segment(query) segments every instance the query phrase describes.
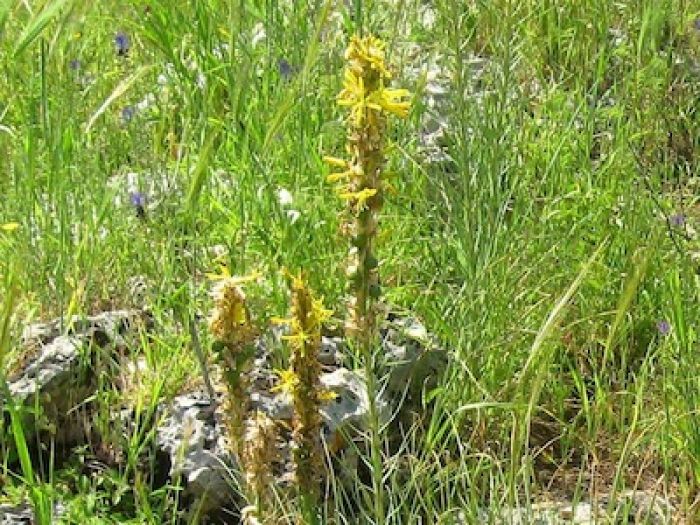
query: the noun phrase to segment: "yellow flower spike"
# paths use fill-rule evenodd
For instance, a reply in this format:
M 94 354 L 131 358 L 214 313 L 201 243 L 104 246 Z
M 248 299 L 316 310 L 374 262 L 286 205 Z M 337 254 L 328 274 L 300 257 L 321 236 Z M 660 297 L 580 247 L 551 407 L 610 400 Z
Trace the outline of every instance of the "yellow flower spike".
M 210 293 L 215 303 L 209 318 L 209 330 L 217 340 L 231 344 L 231 351 L 238 351 L 254 337 L 255 329 L 251 324 L 246 304 L 246 295 L 241 285 L 258 280 L 261 276 L 257 272 L 247 276 L 227 276 L 228 268 L 222 265 L 222 273 L 208 276 L 217 282 Z
M 318 359 L 321 343 L 321 329 L 323 321 L 330 317 L 330 312 L 323 307 L 320 301 L 313 296 L 300 275 L 288 274 L 291 281 L 291 334 L 282 337 L 291 344 L 290 370 L 280 374 L 280 389 L 291 390 L 294 411 L 293 436 L 295 447 L 293 454 L 295 469 L 296 483 L 301 493 L 315 501 L 318 497 L 323 468 L 323 452 L 320 439 L 321 431 L 321 416 L 319 410 L 324 392 L 320 385 L 321 364 Z
M 245 422 L 244 442 L 240 459 L 245 473 L 246 491 L 246 499 L 252 504 L 242 510 L 242 523 L 249 525 L 267 523 L 266 515 L 269 511 L 271 496 L 272 465 L 278 457 L 276 445 L 277 427 L 274 421 L 261 411 L 257 411 Z
M 8 223 L 2 224 L 0 227 L 3 231 L 10 232 L 17 230 L 19 228 L 20 224 L 16 222 L 10 222 Z

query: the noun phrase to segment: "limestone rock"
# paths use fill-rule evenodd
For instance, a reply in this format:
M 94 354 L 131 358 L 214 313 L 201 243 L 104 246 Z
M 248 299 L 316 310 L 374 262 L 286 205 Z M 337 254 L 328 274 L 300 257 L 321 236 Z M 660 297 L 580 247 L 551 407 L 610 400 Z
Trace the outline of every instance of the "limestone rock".
M 69 327 L 64 336 L 60 319 L 32 325 L 26 328 L 21 340 L 26 349 L 23 361 L 8 378 L 9 390 L 15 401 L 32 408 L 37 398 L 41 409 L 41 417 L 32 421 L 28 427 L 32 431 L 50 429 L 58 442 L 74 441 L 81 433 L 79 426 L 65 423 L 71 409 L 85 400 L 94 390 L 94 375 L 89 372 L 100 350 L 110 351 L 127 348 L 129 333 L 134 334 L 136 326 L 146 318 L 140 311 L 112 311 L 89 317 L 75 317 L 63 323 Z M 0 392 L 0 405 L 5 400 Z
M 239 469 L 236 459 L 230 451 L 225 440 L 225 429 L 216 410 L 216 402 L 211 400 L 204 392 L 194 392 L 178 396 L 167 406 L 164 421 L 157 429 L 156 442 L 158 448 L 167 454 L 170 460 L 170 478 L 182 478 L 186 495 L 196 498 L 204 511 L 215 507 L 224 505 L 232 498 L 235 476 Z
M 340 368 L 332 372 L 323 374 L 320 379 L 322 387 L 334 394 L 334 398 L 326 402 L 320 409 L 324 425 L 324 437 L 327 445 L 332 451 L 337 440 L 350 438 L 367 430 L 367 421 L 369 414 L 369 398 L 367 394 L 366 383 L 362 372 L 352 371 L 345 368 Z M 380 421 L 385 424 L 389 416 L 389 405 L 383 394 L 379 393 L 376 401 L 376 405 Z
M 31 525 L 33 522 L 33 512 L 31 506 L 25 503 L 18 505 L 0 505 L 0 525 Z
M 0 504 L 0 525 L 32 525 L 35 523 L 33 510 L 30 504 L 25 502 L 16 505 L 4 504 Z M 59 502 L 54 504 L 53 511 L 53 517 L 58 518 L 65 512 L 65 508 L 63 504 Z
M 409 408 L 417 408 L 416 404 L 420 399 L 421 390 L 425 387 L 435 386 L 439 377 L 446 368 L 448 363 L 448 354 L 439 344 L 435 337 L 428 333 L 427 329 L 416 319 L 409 317 L 391 317 L 382 334 L 383 355 L 385 362 L 387 381 L 386 387 L 389 398 L 393 401 L 401 399 L 413 405 Z

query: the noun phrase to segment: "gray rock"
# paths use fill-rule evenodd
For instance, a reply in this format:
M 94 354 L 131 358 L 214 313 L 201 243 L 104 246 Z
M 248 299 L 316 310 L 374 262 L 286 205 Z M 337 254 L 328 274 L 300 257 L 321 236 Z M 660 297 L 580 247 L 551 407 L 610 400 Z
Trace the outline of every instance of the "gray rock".
M 0 525 L 32 525 L 34 515 L 31 506 L 26 503 L 16 505 L 0 505 Z
M 33 395 L 40 393 L 46 398 L 50 398 L 57 394 L 65 392 L 74 376 L 84 342 L 83 338 L 70 336 L 58 336 L 44 346 L 36 357 L 29 361 L 15 380 L 10 382 L 9 387 L 10 392 L 15 400 L 24 403 Z
M 94 374 L 89 373 L 91 365 L 99 350 L 111 351 L 116 348 L 126 348 L 129 333 L 135 334 L 135 326 L 145 319 L 141 311 L 112 311 L 89 317 L 74 317 L 63 324 L 60 319 L 32 325 L 25 329 L 21 340 L 25 350 L 24 360 L 8 378 L 9 390 L 15 401 L 32 408 L 37 400 L 41 408 L 41 416 L 27 423 L 31 433 L 49 428 L 58 442 L 76 440 L 82 433 L 79 425 L 66 424 L 69 411 L 82 402 L 94 391 Z M 5 402 L 0 392 L 0 405 Z
M 343 352 L 345 351 L 345 347 L 343 339 L 339 337 L 332 337 L 322 336 L 321 349 L 319 355 L 319 361 L 323 366 L 330 367 L 341 367 L 344 361 Z
M 193 392 L 176 397 L 167 407 L 163 422 L 158 426 L 156 437 L 156 446 L 170 457 L 170 477 L 182 479 L 186 495 L 197 498 L 203 512 L 224 505 L 232 499 L 235 477 L 240 468 L 225 439 L 226 433 L 224 426 L 216 410 L 216 404 L 204 392 Z
M 383 352 L 386 369 L 386 386 L 388 397 L 393 401 L 404 399 L 408 402 L 419 402 L 421 390 L 425 387 L 430 387 L 437 384 L 437 380 L 446 368 L 448 363 L 448 354 L 439 344 L 435 337 L 429 334 L 425 326 L 415 319 L 410 317 L 400 317 L 390 321 L 382 336 Z
M 30 504 L 25 502 L 16 505 L 4 504 L 0 504 L 0 525 L 32 525 L 35 523 L 33 510 Z M 53 517 L 58 518 L 65 513 L 65 506 L 59 502 L 55 502 L 53 509 Z
M 620 493 L 615 499 L 613 507 L 615 510 L 615 518 L 622 520 L 622 518 L 627 518 L 629 522 L 651 525 L 662 525 L 672 523 L 675 512 L 673 505 L 665 498 L 661 495 L 648 491 L 636 490 L 627 490 Z M 607 496 L 603 499 L 604 505 L 609 505 L 611 496 Z
M 87 336 L 93 335 L 97 332 L 106 335 L 104 336 L 118 344 L 124 343 L 123 335 L 134 326 L 147 320 L 144 312 L 136 310 L 114 310 L 87 317 L 75 315 L 68 319 L 58 318 L 47 322 L 35 323 L 26 327 L 23 332 L 21 340 L 22 345 L 45 344 L 66 332 L 66 335 Z
M 332 448 L 334 441 L 340 438 L 347 439 L 363 433 L 367 430 L 367 423 L 370 412 L 369 401 L 365 379 L 361 371 L 352 371 L 345 368 L 340 368 L 332 372 L 323 374 L 320 379 L 322 387 L 334 394 L 334 398 L 326 402 L 320 409 L 324 424 L 324 438 L 328 447 Z M 376 401 L 376 406 L 381 424 L 386 423 L 389 417 L 389 404 L 386 400 L 383 392 L 379 392 Z

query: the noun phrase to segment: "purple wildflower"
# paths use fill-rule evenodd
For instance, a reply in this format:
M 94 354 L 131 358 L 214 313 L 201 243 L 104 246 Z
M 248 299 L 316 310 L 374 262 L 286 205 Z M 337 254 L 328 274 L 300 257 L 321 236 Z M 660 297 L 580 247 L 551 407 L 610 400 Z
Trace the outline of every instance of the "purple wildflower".
M 658 331 L 660 335 L 664 337 L 668 335 L 669 334 L 671 330 L 671 326 L 669 322 L 665 320 L 661 320 L 657 322 L 656 326 Z
M 700 31 L 700 18 L 696 18 L 694 21 L 693 25 L 695 29 L 695 30 Z
M 72 59 L 69 64 L 69 68 L 74 71 L 77 71 L 81 69 L 82 65 L 79 59 Z
M 285 80 L 289 80 L 293 74 L 294 74 L 295 70 L 285 58 L 279 58 L 278 61 L 278 69 L 280 74 Z
M 670 215 L 669 220 L 670 224 L 675 227 L 681 227 L 685 226 L 686 222 L 686 218 L 684 214 L 680 213 Z
M 129 194 L 131 204 L 135 208 L 136 214 L 139 219 L 145 219 L 146 213 L 146 208 L 145 210 L 146 202 L 146 195 L 140 192 L 136 191 Z
M 135 114 L 135 110 L 133 106 L 125 106 L 121 111 L 121 119 L 124 124 L 129 123 L 133 118 Z
M 130 40 L 127 34 L 120 30 L 115 36 L 114 41 L 118 57 L 119 56 L 125 56 L 128 54 L 130 47 Z

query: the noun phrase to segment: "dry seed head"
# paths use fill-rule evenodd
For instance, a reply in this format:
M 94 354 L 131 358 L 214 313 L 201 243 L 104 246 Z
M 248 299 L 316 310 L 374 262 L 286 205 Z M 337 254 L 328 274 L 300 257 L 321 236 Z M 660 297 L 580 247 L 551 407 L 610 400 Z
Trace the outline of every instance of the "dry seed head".
M 233 345 L 240 345 L 250 342 L 255 336 L 255 331 L 250 321 L 250 317 L 247 309 L 245 293 L 240 285 L 242 279 L 233 277 L 222 278 L 214 287 L 212 293 L 214 304 L 209 320 L 209 329 L 216 340 Z
M 325 395 L 320 384 L 321 365 L 318 360 L 318 354 L 320 349 L 322 324 L 330 317 L 330 312 L 324 308 L 321 301 L 313 297 L 301 277 L 292 277 L 291 317 L 287 322 L 291 328 L 291 334 L 285 338 L 290 342 L 291 350 L 290 370 L 279 376 L 284 379 L 285 387 L 291 390 L 294 409 L 294 420 L 293 431 L 295 471 L 296 484 L 301 493 L 316 498 L 323 469 L 322 449 L 320 440 L 321 428 L 320 404 Z
M 242 458 L 247 486 L 255 502 L 255 506 L 258 511 L 262 510 L 269 503 L 272 478 L 272 465 L 276 458 L 276 429 L 274 421 L 261 411 L 256 411 L 252 418 L 246 422 L 245 441 L 243 448 Z

